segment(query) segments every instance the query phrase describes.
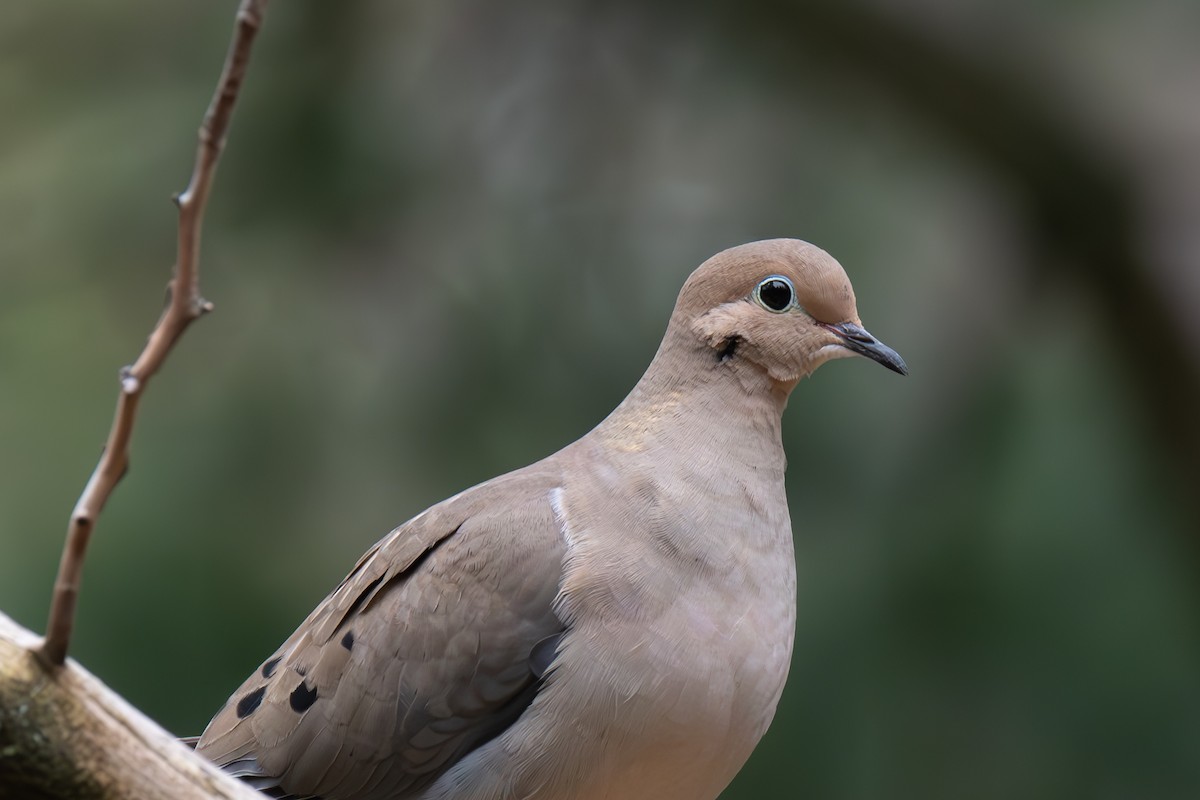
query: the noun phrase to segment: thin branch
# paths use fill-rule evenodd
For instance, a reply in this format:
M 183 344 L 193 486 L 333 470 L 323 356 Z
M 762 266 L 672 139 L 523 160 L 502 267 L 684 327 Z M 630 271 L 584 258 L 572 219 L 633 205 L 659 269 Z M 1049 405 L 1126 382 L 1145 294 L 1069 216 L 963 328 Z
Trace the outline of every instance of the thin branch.
M 170 302 L 134 364 L 121 370 L 120 388 L 115 416 L 103 454 L 72 512 L 52 598 L 46 636 L 38 651 L 44 660 L 55 666 L 64 664 L 72 631 L 84 557 L 97 518 L 113 490 L 128 469 L 130 440 L 140 399 L 150 378 L 159 370 L 173 347 L 190 323 L 212 309 L 212 304 L 202 298 L 199 291 L 199 257 L 201 224 L 218 161 L 223 149 L 232 112 L 246 72 L 252 44 L 261 25 L 268 0 L 241 0 L 232 41 L 218 85 L 200 128 L 197 154 L 189 185 L 175 200 L 179 210 L 177 259 L 170 287 Z

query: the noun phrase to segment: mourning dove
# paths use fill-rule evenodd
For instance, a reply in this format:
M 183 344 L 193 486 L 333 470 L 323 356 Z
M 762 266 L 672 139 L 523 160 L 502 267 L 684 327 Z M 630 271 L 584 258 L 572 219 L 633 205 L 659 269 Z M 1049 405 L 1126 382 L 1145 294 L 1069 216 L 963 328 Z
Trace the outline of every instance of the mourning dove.
M 713 800 L 740 769 L 771 722 L 788 671 L 794 636 L 796 579 L 791 527 L 785 494 L 781 415 L 795 384 L 827 360 L 858 354 L 906 375 L 904 360 L 861 327 L 851 286 L 840 265 L 823 250 L 799 240 L 777 239 L 737 246 L 709 259 L 687 278 L 657 354 L 629 396 L 592 431 L 552 456 L 454 495 L 398 527 L 369 550 L 342 582 L 244 683 L 205 729 L 197 751 L 274 796 L 368 800 Z

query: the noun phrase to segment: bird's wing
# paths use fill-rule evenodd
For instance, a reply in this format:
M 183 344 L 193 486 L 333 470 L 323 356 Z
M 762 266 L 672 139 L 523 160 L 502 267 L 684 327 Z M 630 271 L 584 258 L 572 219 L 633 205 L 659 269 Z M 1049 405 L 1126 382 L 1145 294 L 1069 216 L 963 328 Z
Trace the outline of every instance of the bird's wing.
M 278 788 L 289 796 L 409 798 L 416 795 L 462 756 L 509 727 L 533 700 L 564 625 L 551 608 L 562 576 L 564 544 L 548 495 L 557 484 L 555 473 L 534 467 L 497 478 L 441 503 L 396 529 L 366 553 L 346 578 L 279 649 L 234 694 L 206 729 L 196 751 L 261 788 Z

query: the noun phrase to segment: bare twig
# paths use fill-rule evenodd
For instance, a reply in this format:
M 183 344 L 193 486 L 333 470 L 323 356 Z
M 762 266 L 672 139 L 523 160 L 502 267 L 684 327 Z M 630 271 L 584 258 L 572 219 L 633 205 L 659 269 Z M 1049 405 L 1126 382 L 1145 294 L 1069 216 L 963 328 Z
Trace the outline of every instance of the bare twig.
M 150 378 L 159 370 L 177 340 L 191 322 L 212 309 L 212 304 L 202 298 L 199 291 L 199 251 L 202 220 L 219 157 L 223 149 L 231 116 L 247 67 L 252 44 L 262 22 L 268 0 L 241 0 L 232 41 L 218 85 L 200 128 L 197 154 L 189 185 L 175 200 L 179 210 L 177 259 L 170 287 L 170 302 L 134 364 L 122 370 L 115 417 L 102 456 L 72 512 L 52 598 L 46 634 L 38 652 L 51 666 L 64 664 L 71 635 L 86 548 L 98 517 L 111 493 L 128 468 L 130 441 L 139 400 Z

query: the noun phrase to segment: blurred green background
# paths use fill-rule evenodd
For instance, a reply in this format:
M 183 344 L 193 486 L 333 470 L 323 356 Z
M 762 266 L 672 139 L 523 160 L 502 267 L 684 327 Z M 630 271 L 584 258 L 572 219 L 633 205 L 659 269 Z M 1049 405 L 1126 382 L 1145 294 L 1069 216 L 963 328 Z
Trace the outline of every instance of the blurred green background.
M 835 363 L 798 388 L 785 420 L 800 583 L 796 658 L 775 726 L 724 798 L 1192 798 L 1200 793 L 1200 6 L 1190 0 L 672 3 L 433 0 L 295 1 L 272 4 L 208 213 L 201 284 L 218 311 L 191 329 L 145 397 L 129 473 L 102 518 L 87 567 L 73 656 L 174 732 L 198 733 L 216 708 L 380 535 L 428 505 L 466 486 L 537 459 L 586 432 L 627 393 L 653 354 L 682 279 L 711 252 L 754 238 L 797 235 L 833 251 L 854 280 L 865 325 L 907 357 L 913 375 L 903 380 L 863 360 Z M 95 462 L 112 414 L 118 367 L 134 358 L 159 311 L 175 243 L 171 194 L 186 184 L 199 120 L 223 58 L 235 3 L 16 1 L 0 5 L 0 609 L 40 631 L 68 513 Z

